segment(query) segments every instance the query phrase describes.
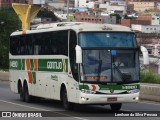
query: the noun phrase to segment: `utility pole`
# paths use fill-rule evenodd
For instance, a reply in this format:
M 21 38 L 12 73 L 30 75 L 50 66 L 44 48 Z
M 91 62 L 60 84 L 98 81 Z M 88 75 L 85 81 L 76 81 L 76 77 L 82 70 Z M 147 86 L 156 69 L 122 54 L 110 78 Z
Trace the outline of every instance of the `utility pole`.
M 67 0 L 67 22 L 70 22 L 68 21 L 69 15 L 69 0 Z

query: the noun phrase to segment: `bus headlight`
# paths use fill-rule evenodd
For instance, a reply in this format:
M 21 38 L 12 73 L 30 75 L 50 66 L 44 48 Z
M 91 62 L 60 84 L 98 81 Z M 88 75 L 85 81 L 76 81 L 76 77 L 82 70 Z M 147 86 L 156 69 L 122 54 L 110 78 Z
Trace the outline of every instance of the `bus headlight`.
M 95 91 L 90 90 L 82 89 L 81 91 L 82 93 L 91 94 L 95 94 L 97 92 Z
M 138 93 L 139 91 L 139 89 L 132 89 L 134 90 L 129 90 L 128 92 L 129 94 Z

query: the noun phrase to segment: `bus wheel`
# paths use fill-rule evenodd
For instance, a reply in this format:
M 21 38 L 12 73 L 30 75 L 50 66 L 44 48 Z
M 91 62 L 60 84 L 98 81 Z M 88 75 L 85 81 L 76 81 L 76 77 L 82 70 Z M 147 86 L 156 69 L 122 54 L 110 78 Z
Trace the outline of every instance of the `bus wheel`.
M 21 85 L 20 88 L 18 89 L 20 89 L 19 93 L 20 95 L 20 99 L 21 101 L 25 101 L 24 94 L 24 92 Z
M 28 88 L 27 84 L 25 84 L 24 89 L 24 101 L 29 103 L 29 102 L 33 101 L 31 100 L 32 98 L 30 97 L 33 97 L 29 95 Z
M 73 108 L 73 104 L 68 101 L 67 92 L 65 87 L 63 90 L 62 96 L 62 100 L 64 108 L 64 109 L 69 110 Z
M 20 100 L 23 101 L 24 101 L 24 93 L 21 82 L 18 82 L 18 92 L 20 96 Z
M 121 109 L 122 105 L 122 103 L 118 103 L 114 104 L 110 104 L 111 109 L 114 111 L 119 111 Z

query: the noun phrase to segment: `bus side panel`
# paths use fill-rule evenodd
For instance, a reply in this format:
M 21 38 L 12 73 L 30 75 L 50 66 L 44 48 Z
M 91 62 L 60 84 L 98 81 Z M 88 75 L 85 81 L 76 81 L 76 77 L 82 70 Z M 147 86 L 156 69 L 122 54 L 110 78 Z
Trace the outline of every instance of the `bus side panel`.
M 17 93 L 16 89 L 16 85 L 17 86 L 15 82 L 16 82 L 14 78 L 14 71 L 12 70 L 10 70 L 9 75 L 10 85 L 11 91 L 15 92 L 16 93 Z

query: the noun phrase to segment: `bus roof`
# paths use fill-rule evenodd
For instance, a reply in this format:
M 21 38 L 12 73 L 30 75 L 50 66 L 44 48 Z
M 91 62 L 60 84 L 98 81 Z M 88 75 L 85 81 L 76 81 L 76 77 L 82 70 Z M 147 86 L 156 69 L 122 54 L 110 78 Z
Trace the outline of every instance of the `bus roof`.
M 124 26 L 119 25 L 107 24 L 97 24 L 93 23 L 79 22 L 61 22 L 57 23 L 43 24 L 42 24 L 37 27 L 36 29 L 32 30 L 21 31 L 17 31 L 11 34 L 11 36 L 18 35 L 27 34 L 38 33 L 51 31 L 68 30 L 70 29 L 76 31 L 77 33 L 83 31 L 115 31 L 128 32 L 126 31 L 130 32 L 132 31 L 131 28 Z

